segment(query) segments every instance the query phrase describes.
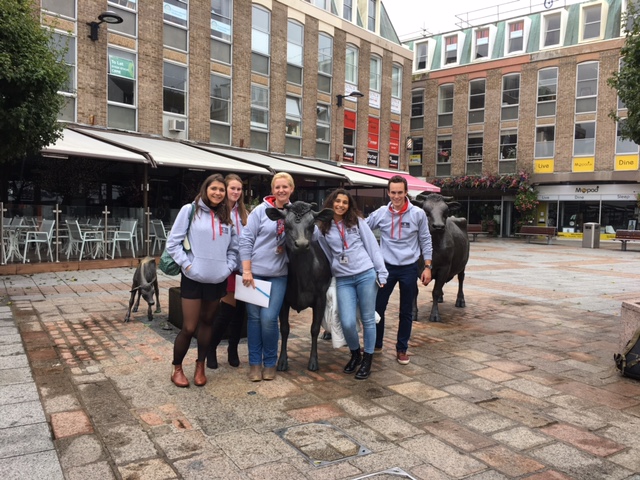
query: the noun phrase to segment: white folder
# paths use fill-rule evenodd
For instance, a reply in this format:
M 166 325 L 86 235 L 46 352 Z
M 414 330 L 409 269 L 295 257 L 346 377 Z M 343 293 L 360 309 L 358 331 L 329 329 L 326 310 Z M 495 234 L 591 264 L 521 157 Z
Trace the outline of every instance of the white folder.
M 254 279 L 254 281 L 256 288 L 244 286 L 241 275 L 236 275 L 235 282 L 235 297 L 236 299 L 262 307 L 269 307 L 271 287 L 271 282 L 257 279 Z

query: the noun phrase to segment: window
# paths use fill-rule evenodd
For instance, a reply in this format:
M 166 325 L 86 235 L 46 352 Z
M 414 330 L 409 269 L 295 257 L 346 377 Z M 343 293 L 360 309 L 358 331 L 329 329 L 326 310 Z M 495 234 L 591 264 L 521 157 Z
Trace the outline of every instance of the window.
M 471 124 L 484 123 L 485 95 L 486 79 L 478 79 L 470 81 L 469 98 L 469 102 L 468 123 Z
M 287 81 L 293 84 L 302 85 L 303 73 L 303 44 L 304 26 L 296 22 L 289 19 L 288 24 L 287 51 Z
M 517 130 L 503 130 L 500 134 L 499 161 L 499 174 L 516 173 L 517 151 Z
M 185 52 L 188 51 L 188 5 L 186 1 L 176 0 L 163 0 L 163 19 L 164 17 L 163 34 L 164 46 Z
M 561 13 L 554 13 L 556 14 L 551 14 L 544 17 L 544 39 L 543 46 L 546 47 L 559 46 L 561 38 Z
M 574 150 L 573 152 L 574 156 L 590 156 L 595 154 L 595 132 L 596 126 L 595 122 L 583 122 L 575 124 L 574 135 Z
M 392 83 L 391 94 L 392 98 L 401 99 L 402 95 L 402 80 L 403 70 L 400 65 L 394 64 L 392 67 Z
M 622 136 L 621 129 L 627 121 L 626 117 L 625 119 L 620 120 L 617 125 L 616 151 L 616 154 L 638 154 L 638 145 L 632 140 L 623 138 Z
M 109 32 L 115 32 L 122 35 L 136 37 L 137 35 L 137 2 L 130 0 L 109 0 L 107 8 L 123 18 L 123 22 L 118 24 L 105 24 Z
M 187 69 L 188 68 L 167 62 L 164 62 L 163 83 L 163 111 L 176 114 L 185 115 L 187 102 Z
M 448 84 L 446 85 L 440 85 L 438 92 L 438 120 L 437 127 L 452 127 L 453 113 L 454 84 Z
M 326 104 L 317 104 L 316 144 L 316 157 L 322 159 L 328 160 L 330 156 L 331 129 L 330 106 Z
M 311 0 L 311 3 L 320 8 L 325 10 L 329 10 L 329 0 Z M 308 1 L 310 0 L 306 0 Z
M 451 159 L 452 139 L 451 135 L 437 136 L 437 146 L 436 169 L 436 176 L 451 176 Z
M 541 126 L 536 128 L 536 133 L 534 153 L 534 158 L 551 158 L 554 156 L 555 148 L 555 126 Z
M 343 154 L 342 159 L 344 162 L 355 163 L 356 153 L 356 127 L 357 123 L 356 112 L 345 110 L 344 113 L 343 147 Z
M 583 19 L 582 28 L 582 40 L 596 39 L 600 37 L 601 27 L 601 11 L 602 7 L 599 3 L 598 5 L 588 6 L 584 6 L 582 10 L 582 21 Z
M 66 68 L 68 77 L 62 88 L 58 93 L 65 98 L 65 103 L 60 111 L 58 115 L 58 120 L 64 121 L 75 122 L 76 118 L 76 47 L 76 37 L 74 37 L 55 32 L 56 33 L 52 33 L 50 45 L 52 49 L 62 53 L 64 51 L 64 56 L 62 59 Z
M 381 89 L 381 82 L 382 66 L 382 62 L 380 58 L 372 55 L 370 63 L 370 90 L 380 93 Z
M 424 125 L 424 90 L 412 90 L 412 100 L 411 113 L 410 128 L 411 130 L 422 129 Z
M 376 17 L 377 11 L 376 13 L 377 4 L 376 0 L 368 0 L 368 5 L 367 14 L 368 18 L 367 27 L 368 30 L 374 32 L 376 31 Z
M 520 21 L 509 23 L 508 27 L 509 31 L 508 42 L 508 47 L 507 52 L 510 53 L 520 52 L 524 50 L 524 20 L 520 20 Z
M 502 87 L 502 98 L 501 119 L 502 121 L 518 119 L 519 111 L 520 76 L 520 74 L 511 74 L 503 76 Z
M 353 1 L 354 0 L 343 0 L 343 18 L 351 22 L 352 21 Z
M 415 60 L 416 70 L 424 70 L 428 68 L 428 43 L 420 43 L 416 45 L 416 51 Z
M 348 44 L 346 50 L 345 80 L 348 84 L 358 85 L 358 64 L 359 52 L 357 48 Z
M 617 106 L 618 110 L 626 110 L 626 106 L 619 96 L 617 98 Z M 623 68 L 624 64 L 624 59 L 621 57 L 619 60 L 619 71 Z
M 451 36 L 445 37 L 445 65 L 457 63 L 457 35 L 453 35 Z
M 230 145 L 231 135 L 231 79 L 215 74 L 211 74 L 210 81 L 210 142 L 219 144 Z
M 538 76 L 537 112 L 536 113 L 537 117 L 552 116 L 556 115 L 556 102 L 558 79 L 558 68 L 554 67 L 540 70 L 539 69 Z
M 252 38 L 251 42 L 252 48 L 252 71 L 264 75 L 269 75 L 270 49 L 270 12 L 260 7 L 254 5 L 252 8 Z
M 219 61 L 227 64 L 231 64 L 232 21 L 233 17 L 233 5 L 232 0 L 211 0 L 211 48 L 211 59 Z
M 267 151 L 269 143 L 269 90 L 264 87 L 256 85 L 251 85 L 251 148 Z
M 467 156 L 466 175 L 478 175 L 482 173 L 483 149 L 483 133 L 469 133 L 467 140 Z
M 76 4 L 75 0 L 42 0 L 42 9 L 55 14 L 74 19 L 76 18 L 76 12 L 75 8 Z
M 108 126 L 112 128 L 121 128 L 127 130 L 136 130 L 136 57 L 135 53 L 112 48 L 108 48 Z
M 475 57 L 476 59 L 483 58 L 489 58 L 489 28 L 477 29 L 476 32 Z
M 599 62 L 587 62 L 577 65 L 576 107 L 576 113 L 595 112 L 597 108 L 598 78 Z
M 413 137 L 413 144 L 412 153 L 410 159 L 410 164 L 417 165 L 422 165 L 423 145 L 423 137 Z M 409 172 L 414 174 L 411 171 Z
M 286 128 L 285 151 L 286 154 L 295 155 L 301 155 L 302 117 L 302 99 L 298 97 L 286 96 Z
M 318 52 L 318 91 L 331 94 L 332 73 L 333 63 L 333 38 L 323 33 L 319 33 Z

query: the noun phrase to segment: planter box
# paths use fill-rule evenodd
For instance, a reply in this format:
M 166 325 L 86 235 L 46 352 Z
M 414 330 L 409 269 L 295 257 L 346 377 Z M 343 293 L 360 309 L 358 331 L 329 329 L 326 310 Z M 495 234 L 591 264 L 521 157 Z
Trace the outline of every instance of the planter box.
M 618 349 L 618 353 L 622 352 L 628 342 L 633 336 L 635 332 L 640 326 L 640 302 L 623 302 L 621 309 L 621 319 L 622 325 L 621 325 Z
M 169 308 L 168 321 L 177 328 L 181 330 L 183 323 L 183 314 L 181 304 L 180 287 L 171 287 L 169 290 Z M 241 337 L 242 338 L 246 338 L 247 334 L 246 317 L 245 315 Z M 224 340 L 228 339 L 229 335 L 228 328 L 223 337 Z M 197 338 L 197 329 L 195 335 Z

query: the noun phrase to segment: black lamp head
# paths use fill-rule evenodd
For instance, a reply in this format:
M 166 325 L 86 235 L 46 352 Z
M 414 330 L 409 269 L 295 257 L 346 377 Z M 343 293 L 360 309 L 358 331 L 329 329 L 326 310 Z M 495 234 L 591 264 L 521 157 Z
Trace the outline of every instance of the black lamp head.
M 340 94 L 336 96 L 337 100 L 337 107 L 341 107 L 343 104 L 343 99 L 348 97 L 359 98 L 364 97 L 363 93 L 357 90 L 353 90 L 353 91 L 346 95 L 342 95 Z
M 93 41 L 97 41 L 99 37 L 98 35 L 99 29 L 100 24 L 104 23 L 113 24 L 117 24 L 122 23 L 124 19 L 120 15 L 115 12 L 111 11 L 105 11 L 98 16 L 99 23 L 94 21 L 87 23 L 90 27 L 90 33 L 89 38 Z

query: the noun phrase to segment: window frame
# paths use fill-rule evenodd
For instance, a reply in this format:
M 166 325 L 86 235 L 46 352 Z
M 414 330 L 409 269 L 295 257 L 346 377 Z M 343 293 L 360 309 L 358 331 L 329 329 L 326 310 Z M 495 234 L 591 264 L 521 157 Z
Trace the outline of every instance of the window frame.
M 554 11 L 542 14 L 542 32 L 540 38 L 540 50 L 546 49 L 555 48 L 562 46 L 566 28 L 566 10 L 560 10 L 558 11 Z M 557 43 L 553 43 L 547 44 L 547 38 L 550 33 L 558 31 L 558 39 Z M 549 22 L 557 17 L 559 18 L 559 25 L 557 29 L 549 30 Z
M 190 6 L 188 0 L 163 0 L 163 5 L 172 2 L 179 4 L 183 4 L 186 8 L 186 18 L 183 23 L 174 21 L 166 18 L 165 8 L 163 8 L 163 46 L 169 49 L 185 53 L 189 52 L 190 45 L 189 32 L 190 22 L 189 24 Z M 184 36 L 184 48 L 175 44 L 169 44 L 166 42 L 168 29 L 167 28 L 180 32 L 180 36 Z
M 525 18 L 518 18 L 507 22 L 506 26 L 505 43 L 505 55 L 515 55 L 524 53 L 526 50 L 527 37 L 528 29 L 527 30 L 528 23 Z M 520 39 L 521 43 L 520 48 L 514 48 L 514 40 Z M 513 27 L 521 25 L 521 29 L 511 29 Z M 521 33 L 519 35 L 515 35 L 516 31 Z
M 573 157 L 591 157 L 595 155 L 595 146 L 597 130 L 597 126 L 596 121 L 578 121 L 574 123 L 574 128 Z M 588 125 L 593 128 L 585 129 L 585 133 L 591 134 L 592 129 L 592 136 L 581 138 L 577 138 L 578 132 L 578 128 L 582 125 Z M 578 152 L 576 147 L 584 144 L 586 147 L 590 143 L 592 144 L 592 148 L 587 152 Z M 580 141 L 584 141 L 583 143 L 577 143 Z M 587 140 L 592 140 L 588 143 Z
M 453 117 L 455 105 L 454 106 L 455 92 L 455 85 L 452 83 L 447 83 L 438 86 L 438 100 L 437 123 L 437 128 L 446 127 L 453 127 Z M 449 89 L 450 86 L 451 91 L 451 95 L 443 98 L 442 94 L 445 88 Z M 443 109 L 443 107 L 448 104 L 450 100 L 451 106 L 450 112 Z M 441 120 L 450 116 L 450 122 L 447 124 L 443 124 Z
M 359 48 L 352 44 L 347 44 L 346 48 L 345 63 L 345 82 L 349 84 L 357 87 L 359 79 Z M 355 63 L 351 64 L 348 63 L 349 55 L 349 51 L 355 52 L 353 56 Z M 350 66 L 354 74 L 354 78 L 350 78 L 348 73 L 349 71 Z
M 329 94 L 332 94 L 333 64 L 333 60 L 334 38 L 327 33 L 321 31 L 318 35 L 318 91 Z M 330 50 L 328 54 L 323 51 L 322 43 L 320 39 L 325 38 L 330 41 Z M 329 84 L 328 91 L 321 88 L 321 79 L 322 79 Z M 325 63 L 328 57 L 329 72 L 322 69 L 322 67 Z
M 266 76 L 270 76 L 271 46 L 271 34 L 272 12 L 258 4 L 252 4 L 251 33 L 251 53 L 252 57 L 251 68 L 251 72 Z M 255 23 L 256 17 L 255 12 L 260 12 L 260 14 L 266 14 L 268 19 L 267 24 L 267 29 L 265 30 L 263 26 Z M 266 53 L 263 48 L 256 49 L 256 45 L 260 44 L 258 36 L 266 36 L 267 40 L 266 45 Z M 266 60 L 266 70 L 257 70 L 258 60 Z
M 397 99 L 402 99 L 403 72 L 403 67 L 397 63 L 393 63 L 392 65 L 391 97 Z M 398 72 L 395 76 L 394 72 Z
M 216 143 L 226 145 L 231 145 L 232 114 L 232 106 L 233 92 L 232 94 L 233 85 L 231 77 L 214 72 L 210 72 L 210 92 L 209 96 L 210 100 L 210 114 L 209 118 L 210 126 L 210 143 Z M 228 99 L 221 96 L 215 96 L 213 89 L 213 85 L 214 77 L 215 77 L 229 81 L 228 94 Z M 226 102 L 227 117 L 226 121 L 212 118 L 211 112 L 213 109 L 213 102 Z M 215 126 L 228 127 L 228 140 L 226 143 L 214 142 L 212 133 Z
M 328 104 L 318 103 L 316 107 L 316 157 L 328 160 L 330 159 L 331 135 L 331 106 Z M 318 155 L 318 145 L 321 145 L 324 150 L 326 147 L 327 157 Z M 319 129 L 326 129 L 328 139 L 323 139 L 318 135 Z M 323 120 L 320 115 L 321 111 L 326 112 L 327 120 Z
M 474 30 L 474 42 L 473 61 L 491 59 L 491 50 L 490 45 L 491 31 L 488 25 L 485 27 L 480 27 Z M 479 45 L 484 47 L 486 44 L 486 55 L 479 56 Z M 486 36 L 479 37 L 479 33 L 485 34 L 486 32 Z M 479 44 L 478 40 L 483 40 L 482 44 Z
M 466 168 L 466 175 L 480 175 L 482 172 L 482 168 L 484 156 L 484 132 L 468 132 L 467 135 L 465 164 Z M 471 142 L 471 140 L 475 140 L 480 138 L 481 142 Z M 479 151 L 479 155 L 470 153 L 473 151 Z
M 425 95 L 425 88 L 420 88 L 418 89 L 412 89 L 411 103 L 410 122 L 410 130 L 422 130 L 424 127 L 424 117 Z M 418 113 L 416 109 L 419 107 L 420 109 L 420 115 L 414 115 L 414 113 Z M 419 98 L 422 101 L 414 101 Z
M 538 125 L 535 130 L 534 145 L 534 159 L 542 159 L 553 158 L 555 155 L 555 143 L 556 125 Z M 539 145 L 548 144 L 546 143 L 551 143 L 551 152 L 547 153 L 548 148 L 545 148 L 543 152 L 539 151 L 544 149 L 541 145 L 539 148 Z M 553 139 L 549 140 L 542 137 L 546 137 L 545 132 L 549 131 L 553 132 L 552 133 Z
M 421 71 L 429 69 L 429 57 L 430 59 L 429 50 L 429 41 L 415 43 L 414 64 L 415 66 L 414 71 Z M 424 64 L 421 68 L 421 58 Z M 424 50 L 423 54 L 420 50 Z
M 189 69 L 187 65 L 177 63 L 164 59 L 163 62 L 163 113 L 173 115 L 179 115 L 183 117 L 188 117 L 189 99 Z M 165 85 L 165 65 L 171 65 L 178 68 L 185 70 L 184 83 L 184 90 L 179 90 L 176 88 L 169 87 Z M 164 91 L 167 89 L 177 92 L 183 92 L 184 96 L 184 113 L 172 112 L 165 109 Z
M 377 31 L 376 27 L 377 23 L 377 6 L 378 2 L 375 0 L 368 0 L 367 5 L 367 30 L 373 32 Z
M 576 65 L 576 77 L 575 100 L 575 110 L 576 114 L 585 113 L 592 113 L 597 112 L 597 106 L 599 83 L 599 60 L 582 62 Z M 584 72 L 588 67 L 596 65 L 595 78 L 591 77 L 583 78 L 581 80 L 581 68 Z M 595 82 L 595 93 L 585 94 L 581 93 L 587 88 L 591 89 L 591 86 L 585 86 L 586 82 L 590 84 Z M 580 105 L 590 105 L 593 104 L 593 109 L 586 109 Z
M 521 74 L 519 73 L 511 73 L 503 75 L 502 80 L 501 103 L 501 121 L 506 121 L 517 120 L 519 117 L 519 104 L 521 80 Z M 511 88 L 507 89 L 505 83 L 512 78 L 518 78 L 517 84 L 518 83 L 517 89 Z M 510 96 L 509 92 L 517 92 L 517 95 L 511 95 L 511 97 L 517 97 L 516 103 L 511 103 L 505 102 L 505 98 L 509 98 Z M 515 116 L 507 118 L 506 112 L 512 111 L 515 110 Z
M 485 120 L 486 94 L 486 78 L 477 78 L 469 81 L 468 108 L 468 124 L 483 124 Z M 479 85 L 482 84 L 482 91 L 480 92 L 473 93 L 474 85 Z M 472 108 L 472 107 L 473 102 L 480 102 L 482 107 Z M 481 119 L 471 118 L 473 117 L 481 117 Z
M 301 23 L 293 19 L 289 18 L 287 21 L 287 82 L 296 85 L 303 86 L 304 76 L 304 24 Z M 291 28 L 292 26 L 300 29 L 300 43 L 295 43 L 294 39 L 291 38 Z M 292 57 L 291 49 L 299 46 L 299 61 L 297 64 Z M 295 80 L 292 80 L 294 71 L 299 71 L 299 76 L 300 80 L 298 84 Z
M 77 36 L 70 32 L 58 30 L 52 31 L 52 39 L 56 38 L 55 44 L 50 43 L 51 48 L 60 52 L 65 51 L 64 57 L 60 57 L 60 61 L 64 64 L 70 74 L 69 77 L 70 82 L 61 89 L 56 92 L 65 99 L 65 104 L 58 113 L 58 121 L 64 121 L 75 122 L 77 117 Z M 71 115 L 66 115 L 69 113 L 68 108 L 69 102 L 73 102 L 73 111 Z M 73 43 L 73 48 L 68 47 L 70 43 Z M 68 62 L 72 59 L 73 63 Z
M 455 34 L 444 36 L 443 53 L 443 57 L 444 61 L 443 66 L 450 66 L 458 64 L 458 47 L 460 39 L 458 33 L 453 33 Z M 448 51 L 455 51 L 455 56 L 453 60 L 449 62 Z M 455 43 L 449 43 L 452 38 L 455 38 Z
M 597 3 L 581 4 L 580 7 L 579 42 L 586 42 L 600 40 L 603 38 L 608 9 L 608 5 L 604 2 Z M 592 21 L 588 23 L 588 19 L 589 13 L 596 10 L 597 8 L 599 12 L 599 17 L 597 22 L 598 26 L 598 35 L 592 34 L 586 38 L 586 34 L 589 29 L 589 27 L 596 24 L 596 22 Z
M 268 151 L 269 147 L 270 131 L 270 89 L 262 85 L 252 83 L 251 86 L 250 115 L 250 131 L 266 136 L 266 146 L 264 151 Z M 254 89 L 263 91 L 265 93 L 266 105 L 262 105 L 254 102 Z M 263 115 L 266 120 L 266 123 L 262 123 L 254 122 L 254 111 L 259 112 Z M 262 150 L 257 147 L 251 141 L 251 148 Z
M 382 88 L 382 58 L 377 55 L 371 55 L 370 60 L 370 74 L 369 83 L 370 91 L 380 93 Z M 378 66 L 374 70 L 374 62 Z
M 622 139 L 620 132 L 621 124 L 627 121 L 627 118 L 621 118 L 616 124 L 616 142 L 615 155 L 637 155 L 639 152 L 639 146 L 633 140 L 629 139 Z M 632 145 L 636 147 L 633 149 L 627 149 L 622 147 Z
M 210 58 L 213 60 L 230 65 L 232 61 L 233 22 L 233 0 L 217 0 L 223 3 L 227 3 L 230 14 L 230 17 L 226 17 L 222 12 L 218 14 L 211 5 L 210 35 Z M 229 26 L 229 30 L 228 39 L 221 36 L 213 35 L 213 28 L 214 22 L 220 23 Z M 214 44 L 219 44 L 226 49 L 228 53 L 227 58 L 222 58 L 214 55 Z M 227 34 L 216 29 L 221 35 L 227 35 Z M 215 17 L 219 17 L 223 21 L 216 21 Z M 225 20 L 228 20 L 228 24 Z
M 557 108 L 559 76 L 559 67 L 546 67 L 538 70 L 537 79 L 536 113 L 536 118 L 540 118 L 556 116 L 557 112 Z M 555 83 L 549 83 L 547 79 L 543 85 L 541 81 L 541 75 L 545 72 L 550 72 L 555 71 Z M 540 115 L 541 106 L 553 104 L 553 113 L 550 114 Z M 555 87 L 555 91 L 546 95 L 541 95 L 540 92 L 541 88 L 552 85 Z M 550 100 L 541 100 L 541 97 L 554 97 Z
M 286 95 L 285 118 L 285 154 L 300 156 L 301 155 L 303 123 L 303 99 L 300 97 L 292 95 Z M 289 121 L 298 123 L 297 133 L 291 133 L 289 130 Z M 295 103 L 297 106 L 298 114 L 294 113 L 289 109 L 290 103 Z M 297 145 L 296 153 L 292 153 L 293 151 L 289 149 L 289 145 L 293 145 L 294 141 Z

